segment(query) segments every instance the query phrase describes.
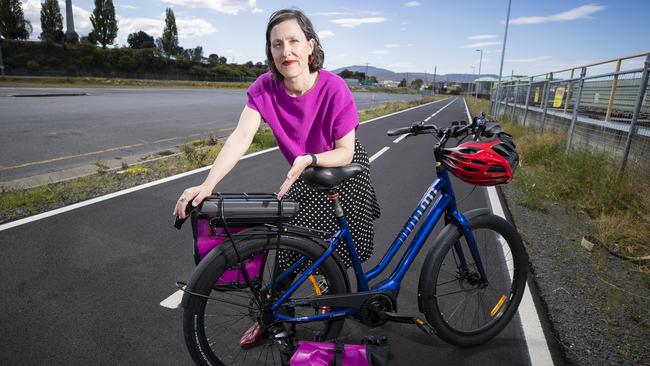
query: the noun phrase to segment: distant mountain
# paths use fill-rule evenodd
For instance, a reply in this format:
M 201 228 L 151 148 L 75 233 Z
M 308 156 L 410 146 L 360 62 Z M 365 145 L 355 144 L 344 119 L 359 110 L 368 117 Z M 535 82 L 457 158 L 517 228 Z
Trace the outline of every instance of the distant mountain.
M 409 82 L 418 78 L 432 82 L 434 78 L 433 73 L 414 72 L 402 73 L 396 73 L 386 69 L 369 66 L 367 68 L 368 76 L 375 76 L 379 81 L 388 80 L 399 82 L 403 79 L 408 77 Z M 456 82 L 465 83 L 472 82 L 480 76 L 473 74 L 437 74 L 435 77 L 435 82 Z M 330 71 L 337 74 L 346 69 L 353 72 L 366 72 L 366 65 L 354 65 L 335 69 Z M 481 77 L 489 76 L 498 77 L 498 75 L 488 74 L 482 74 Z

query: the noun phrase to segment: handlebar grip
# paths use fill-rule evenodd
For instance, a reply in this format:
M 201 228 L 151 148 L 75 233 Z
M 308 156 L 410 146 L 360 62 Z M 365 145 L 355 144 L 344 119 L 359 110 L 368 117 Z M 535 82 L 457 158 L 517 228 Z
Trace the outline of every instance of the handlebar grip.
M 403 135 L 403 134 L 411 132 L 411 127 L 401 127 L 403 128 L 398 128 L 389 130 L 387 131 L 387 135 L 390 136 Z
M 179 215 L 174 215 L 174 221 L 173 225 L 176 229 L 180 230 L 185 221 L 190 217 L 190 213 L 197 207 L 192 206 L 192 201 L 188 202 L 186 207 L 185 210 L 186 217 L 184 219 L 180 219 Z

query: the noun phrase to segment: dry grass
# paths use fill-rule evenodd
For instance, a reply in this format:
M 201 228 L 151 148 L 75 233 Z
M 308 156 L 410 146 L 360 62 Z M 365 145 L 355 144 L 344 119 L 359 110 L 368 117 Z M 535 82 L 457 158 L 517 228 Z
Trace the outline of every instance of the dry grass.
M 527 127 L 505 120 L 498 121 L 505 130 L 514 136 L 521 158 L 521 165 L 517 172 L 514 182 L 521 189 L 525 196 L 521 204 L 532 209 L 547 211 L 548 207 L 555 202 L 572 205 L 575 209 L 587 213 L 596 223 L 599 231 L 598 236 L 602 243 L 612 252 L 623 257 L 630 258 L 647 257 L 650 253 L 650 187 L 641 174 L 627 174 L 620 180 L 618 174 L 618 165 L 602 153 L 577 149 L 565 154 L 566 134 L 559 132 L 546 132 L 542 134 L 535 128 Z M 473 116 L 489 109 L 489 102 L 482 100 L 467 100 Z

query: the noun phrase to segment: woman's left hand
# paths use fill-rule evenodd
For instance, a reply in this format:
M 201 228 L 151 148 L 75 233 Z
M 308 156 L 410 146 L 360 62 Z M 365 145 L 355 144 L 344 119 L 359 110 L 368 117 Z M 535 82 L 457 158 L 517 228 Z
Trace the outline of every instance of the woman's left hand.
M 311 157 L 307 155 L 302 155 L 304 156 L 299 156 L 295 159 L 292 167 L 289 171 L 286 179 L 281 186 L 277 196 L 279 200 L 284 196 L 294 182 L 299 178 L 302 173 L 311 163 Z

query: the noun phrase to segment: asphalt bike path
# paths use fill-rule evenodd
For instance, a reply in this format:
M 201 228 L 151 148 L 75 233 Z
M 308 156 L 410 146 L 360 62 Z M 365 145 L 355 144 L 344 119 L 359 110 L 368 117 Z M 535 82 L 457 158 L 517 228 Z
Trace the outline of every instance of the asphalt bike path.
M 171 227 L 171 211 L 175 201 L 184 188 L 201 183 L 207 173 L 201 172 L 12 228 L 0 227 L 0 241 L 4 250 L 0 265 L 1 282 L 0 321 L 4 328 L 0 336 L 0 364 L 191 364 L 182 335 L 182 310 L 163 307 L 160 303 L 175 293 L 174 281 L 188 279 L 194 268 L 192 256 L 190 224 L 178 231 Z M 453 120 L 467 119 L 463 100 L 451 98 L 363 124 L 359 129 L 358 136 L 372 158 L 372 178 L 382 209 L 382 216 L 375 224 L 375 256 L 363 266 L 367 268 L 378 262 L 434 177 L 431 136 L 422 136 L 406 139 L 386 136 L 386 130 L 407 125 L 434 115 L 429 121 L 443 127 Z M 427 336 L 414 326 L 390 323 L 374 330 L 350 320 L 345 323 L 344 338 L 357 341 L 367 333 L 387 335 L 397 365 L 470 364 L 530 364 L 519 316 L 501 334 L 486 345 L 470 349 L 460 349 L 449 345 L 437 338 Z M 277 150 L 244 159 L 216 188 L 225 192 L 260 192 L 277 190 L 289 167 Z M 398 307 L 399 313 L 416 314 L 417 281 L 423 261 L 439 226 L 416 260 L 402 284 Z M 455 191 L 461 210 L 488 206 L 485 190 L 455 181 Z

